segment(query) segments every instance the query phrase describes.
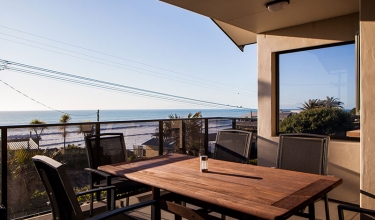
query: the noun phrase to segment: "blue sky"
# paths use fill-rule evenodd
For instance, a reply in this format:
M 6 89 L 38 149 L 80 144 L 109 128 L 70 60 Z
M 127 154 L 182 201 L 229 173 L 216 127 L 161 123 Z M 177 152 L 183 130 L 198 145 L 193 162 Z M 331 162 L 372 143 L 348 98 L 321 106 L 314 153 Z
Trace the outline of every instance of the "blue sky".
M 0 13 L 0 59 L 16 62 L 72 74 L 149 90 L 218 103 L 253 108 L 257 108 L 257 70 L 256 45 L 248 45 L 242 53 L 219 28 L 208 18 L 156 0 L 95 1 L 51 1 L 43 0 L 25 1 L 16 0 L 12 1 L 2 1 L 2 13 Z M 154 109 L 177 108 L 199 108 L 203 106 L 164 101 L 91 88 L 33 76 L 3 69 L 0 73 L 0 79 L 38 101 L 46 105 L 59 110 L 112 109 Z M 34 102 L 0 82 L 0 91 L 2 99 L 1 111 L 30 110 L 48 110 L 48 108 Z
M 341 105 L 346 109 L 351 109 L 355 107 L 355 88 L 356 84 L 355 73 L 355 48 L 354 44 L 347 44 L 338 46 L 316 49 L 284 54 L 280 54 L 280 109 L 294 109 L 302 107 L 302 103 L 310 99 L 318 99 L 325 100 L 327 96 L 337 98 L 345 104 Z

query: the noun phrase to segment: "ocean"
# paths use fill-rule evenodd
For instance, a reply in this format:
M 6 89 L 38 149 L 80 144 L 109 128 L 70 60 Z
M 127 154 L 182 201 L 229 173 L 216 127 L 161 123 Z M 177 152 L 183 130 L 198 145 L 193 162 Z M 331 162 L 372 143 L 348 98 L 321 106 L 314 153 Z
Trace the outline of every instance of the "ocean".
M 102 122 L 159 119 L 167 119 L 169 115 L 173 114 L 185 119 L 189 113 L 194 113 L 201 111 L 203 117 L 240 117 L 250 113 L 250 110 L 234 109 L 165 109 L 161 110 L 99 110 L 99 121 Z M 153 138 L 158 128 L 158 121 L 154 122 L 139 122 L 135 123 L 105 124 L 101 126 L 101 133 L 120 132 L 124 134 L 127 149 L 132 149 L 136 145 L 141 145 Z M 27 125 L 34 119 L 38 119 L 49 124 L 54 124 L 59 123 L 59 119 L 63 113 L 55 111 L 11 111 L 13 112 L 0 111 L 0 126 L 13 125 Z M 64 147 L 64 141 L 61 130 L 57 127 L 49 127 L 42 132 L 40 143 L 40 148 L 60 148 Z M 79 131 L 78 127 L 72 125 L 66 127 L 65 147 L 71 145 L 82 147 L 84 146 L 84 136 Z M 85 122 L 89 121 L 93 122 L 97 121 L 97 110 L 68 110 L 64 111 L 72 116 L 70 122 Z M 15 128 L 13 129 L 8 129 L 8 142 L 13 140 L 28 139 L 30 136 L 35 138 L 35 131 L 28 128 Z M 209 120 L 209 133 L 216 133 L 217 130 L 231 128 L 231 120 Z M 251 111 L 256 112 L 256 110 Z
M 176 114 L 182 118 L 186 117 L 189 113 L 193 114 L 201 110 L 203 117 L 239 117 L 246 114 L 249 114 L 249 110 L 237 109 L 158 109 L 154 110 L 148 109 L 146 110 L 99 110 L 99 121 L 103 122 L 110 121 L 144 120 L 151 119 L 167 119 L 169 115 Z M 38 119 L 47 123 L 59 123 L 60 116 L 64 113 L 56 111 L 0 111 L 0 126 L 13 125 L 22 125 L 29 124 L 34 119 Z M 62 112 L 72 115 L 70 122 L 85 122 L 89 121 L 93 122 L 97 121 L 97 110 L 67 110 Z M 256 112 L 256 109 L 251 111 Z

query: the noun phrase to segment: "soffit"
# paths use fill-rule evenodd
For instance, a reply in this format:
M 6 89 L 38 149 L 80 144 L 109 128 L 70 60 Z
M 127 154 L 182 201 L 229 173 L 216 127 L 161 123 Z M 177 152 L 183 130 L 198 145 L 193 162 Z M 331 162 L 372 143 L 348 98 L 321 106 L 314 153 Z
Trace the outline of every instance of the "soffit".
M 251 44 L 256 42 L 256 40 L 257 34 L 235 26 L 216 20 L 212 19 L 220 28 L 239 48 L 239 49 L 243 50 L 245 44 L 246 45 Z
M 276 12 L 270 12 L 265 8 L 266 3 L 272 0 L 233 0 L 229 1 L 223 0 L 160 0 L 162 1 L 211 18 L 227 33 L 233 41 L 233 37 L 226 30 L 235 29 L 229 26 L 233 26 L 251 32 L 257 34 L 288 27 L 326 19 L 345 15 L 355 13 L 359 11 L 359 0 L 290 0 L 290 3 L 286 9 Z M 228 25 L 223 25 L 224 22 Z

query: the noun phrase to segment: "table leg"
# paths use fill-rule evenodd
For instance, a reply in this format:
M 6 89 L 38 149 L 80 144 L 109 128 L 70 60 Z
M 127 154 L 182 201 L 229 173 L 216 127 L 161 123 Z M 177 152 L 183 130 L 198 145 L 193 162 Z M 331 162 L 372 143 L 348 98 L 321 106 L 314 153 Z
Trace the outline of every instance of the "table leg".
M 313 201 L 308 207 L 309 211 L 308 210 L 309 214 L 309 220 L 315 220 L 315 204 Z
M 152 199 L 157 201 L 157 203 L 152 205 L 151 208 L 151 216 L 152 220 L 160 220 L 161 218 L 161 212 L 159 203 L 160 197 L 160 189 L 155 187 L 152 187 Z

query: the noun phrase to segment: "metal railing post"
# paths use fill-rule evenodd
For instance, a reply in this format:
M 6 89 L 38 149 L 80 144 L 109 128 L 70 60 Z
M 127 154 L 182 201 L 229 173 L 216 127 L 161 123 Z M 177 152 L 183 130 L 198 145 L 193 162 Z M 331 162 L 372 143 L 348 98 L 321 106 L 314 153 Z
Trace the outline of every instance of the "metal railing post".
M 98 135 L 100 134 L 100 123 L 96 123 L 95 126 L 95 134 Z
M 159 155 L 163 155 L 163 121 L 159 121 Z
M 7 219 L 7 203 L 8 205 L 7 197 L 8 193 L 7 186 L 8 182 L 7 181 L 7 129 L 2 128 L 4 129 L 1 129 L 1 203 L 2 207 L 0 207 L 0 218 L 3 219 Z
M 232 119 L 232 129 L 236 129 L 236 119 Z
M 181 127 L 182 131 L 182 135 L 181 140 L 182 144 L 181 148 L 183 153 L 186 153 L 186 137 L 185 139 L 186 135 L 186 124 L 185 120 L 182 120 L 181 123 L 182 123 Z
M 204 154 L 207 155 L 208 153 L 208 145 L 209 141 L 208 134 L 208 119 L 204 119 L 205 124 L 204 131 Z

